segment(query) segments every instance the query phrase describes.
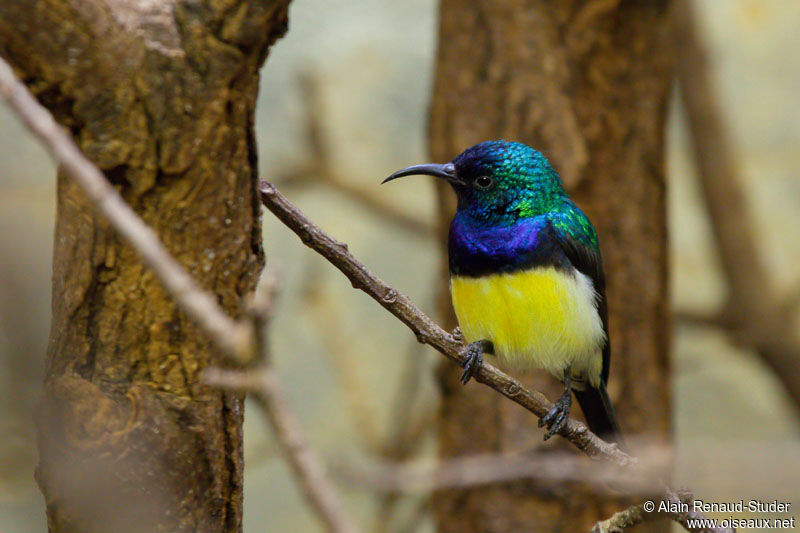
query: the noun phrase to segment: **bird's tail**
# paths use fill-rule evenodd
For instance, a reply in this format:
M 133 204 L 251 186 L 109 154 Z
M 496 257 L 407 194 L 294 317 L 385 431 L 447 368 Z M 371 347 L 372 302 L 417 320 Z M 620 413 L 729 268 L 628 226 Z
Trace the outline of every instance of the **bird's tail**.
M 617 444 L 620 448 L 625 449 L 624 443 L 618 422 L 604 383 L 601 381 L 600 386 L 595 388 L 587 384 L 585 390 L 574 390 L 575 395 L 581 407 L 590 430 L 601 438 L 609 442 Z

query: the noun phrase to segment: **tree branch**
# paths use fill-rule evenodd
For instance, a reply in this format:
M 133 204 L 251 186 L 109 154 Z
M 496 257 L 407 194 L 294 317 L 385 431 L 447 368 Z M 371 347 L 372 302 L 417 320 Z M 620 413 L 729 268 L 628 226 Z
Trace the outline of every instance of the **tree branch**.
M 677 493 L 668 489 L 664 495 L 665 501 L 671 504 L 666 511 L 658 511 L 659 501 L 649 501 L 657 507 L 650 511 L 645 510 L 644 504 L 634 505 L 613 515 L 609 519 L 598 522 L 592 529 L 592 533 L 621 533 L 626 529 L 642 523 L 653 521 L 662 518 L 669 518 L 681 526 L 687 531 L 701 533 L 736 533 L 732 529 L 717 527 L 700 527 L 695 524 L 709 519 L 692 509 L 693 494 L 687 490 L 682 490 Z
M 338 533 L 354 533 L 358 530 L 345 511 L 341 501 L 329 478 L 323 461 L 310 445 L 299 421 L 289 407 L 274 371 L 266 363 L 258 367 L 245 371 L 210 368 L 204 374 L 203 379 L 209 385 L 248 394 L 262 409 L 306 499 L 329 530 Z
M 334 298 L 323 290 L 322 281 L 324 277 L 316 270 L 328 267 L 315 262 L 305 275 L 305 281 L 302 289 L 303 303 L 314 321 L 315 327 L 321 333 L 330 363 L 338 375 L 341 388 L 351 412 L 359 435 L 365 446 L 374 454 L 382 458 L 394 460 L 409 459 L 425 441 L 425 437 L 432 429 L 432 422 L 436 416 L 435 409 L 431 403 L 420 404 L 421 383 L 427 360 L 424 351 L 428 347 L 412 342 L 402 355 L 403 367 L 398 373 L 398 380 L 388 418 L 391 422 L 384 435 L 377 429 L 375 409 L 365 399 L 366 389 L 350 352 L 351 344 L 343 337 L 343 326 L 331 310 L 338 304 Z M 392 531 L 396 510 L 401 494 L 379 493 L 372 531 L 376 533 Z
M 188 315 L 198 323 L 217 347 L 238 360 L 246 359 L 250 355 L 253 342 L 252 328 L 245 324 L 237 322 L 224 313 L 217 303 L 216 298 L 201 288 L 193 278 L 169 253 L 154 232 L 136 215 L 93 162 L 88 159 L 76 145 L 67 131 L 55 122 L 50 113 L 38 103 L 28 90 L 14 75 L 9 65 L 0 57 L 0 97 L 5 100 L 25 124 L 42 142 L 51 155 L 82 188 L 98 211 L 130 244 L 146 265 L 153 270 L 164 286 Z
M 371 452 L 376 453 L 380 450 L 380 438 L 376 421 L 378 417 L 370 402 L 365 400 L 368 394 L 358 373 L 359 368 L 349 352 L 351 344 L 344 336 L 343 325 L 336 313 L 331 313 L 332 306 L 336 304 L 332 298 L 326 298 L 322 285 L 322 277 L 312 270 L 305 275 L 302 304 L 311 316 L 314 328 L 320 334 L 325 350 L 325 354 L 333 370 L 334 376 L 352 415 L 355 425 L 363 443 Z
M 192 317 L 218 347 L 237 359 L 242 359 L 254 352 L 254 343 L 266 337 L 254 335 L 252 324 L 238 322 L 227 316 L 208 292 L 202 290 L 193 279 L 169 253 L 157 237 L 128 206 L 99 170 L 80 150 L 69 135 L 14 76 L 7 63 L 0 58 L 0 95 L 39 139 L 54 158 L 83 189 L 98 211 L 130 244 L 149 268 L 154 272 L 184 311 Z M 347 250 L 347 245 L 331 238 L 307 218 L 269 183 L 262 182 L 260 188 L 262 203 L 309 246 L 327 259 L 347 277 L 355 287 L 364 291 L 405 324 L 415 333 L 419 342 L 429 344 L 454 362 L 462 364 L 464 344 L 459 332 L 447 333 L 422 312 L 404 295 L 391 288 L 355 259 Z M 283 444 L 296 469 L 302 469 L 301 483 L 308 483 L 308 476 L 318 481 L 322 467 L 309 457 L 301 431 L 282 404 L 274 376 L 263 371 L 249 374 L 222 370 L 211 372 L 208 379 L 222 386 L 258 391 L 275 428 L 281 427 Z M 488 364 L 484 364 L 475 378 L 479 381 L 542 418 L 553 406 L 540 392 L 527 390 L 516 380 Z M 571 419 L 559 433 L 591 458 L 602 458 L 631 471 L 642 471 L 637 460 L 591 433 L 584 424 Z M 314 494 L 314 505 L 336 514 L 336 503 L 330 500 L 330 490 L 324 490 L 327 494 Z M 338 531 L 354 531 L 346 517 L 334 519 L 327 513 L 325 519 L 334 521 Z M 671 490 L 665 489 L 665 495 L 670 498 Z M 277 403 L 279 415 L 274 412 Z
M 460 366 L 464 361 L 464 343 L 459 333 L 455 336 L 443 330 L 417 307 L 408 297 L 392 288 L 355 259 L 348 251 L 347 245 L 330 237 L 311 221 L 270 183 L 262 182 L 260 186 L 262 202 L 271 212 L 300 237 L 303 242 L 328 260 L 350 280 L 354 288 L 362 290 L 412 330 L 420 343 L 428 344 Z M 541 419 L 553 406 L 540 392 L 527 390 L 521 383 L 488 363 L 484 363 L 476 377 L 477 381 L 486 385 L 530 411 Z M 637 460 L 615 446 L 602 440 L 589 431 L 583 423 L 570 419 L 559 434 L 565 438 L 589 456 L 604 458 L 626 468 L 633 465 Z
M 353 287 L 363 291 L 412 330 L 420 343 L 428 344 L 451 360 L 462 366 L 465 360 L 463 339 L 458 329 L 452 335 L 443 330 L 417 307 L 408 297 L 392 288 L 369 270 L 349 253 L 347 245 L 330 237 L 311 221 L 270 183 L 262 181 L 259 188 L 263 205 L 297 235 L 305 245 L 318 252 L 349 279 Z M 618 446 L 607 443 L 592 433 L 584 424 L 570 418 L 558 433 L 591 458 L 602 458 L 632 472 L 642 471 L 637 459 L 620 450 Z M 541 392 L 528 390 L 518 381 L 485 362 L 481 367 L 475 379 L 530 411 L 539 418 L 544 417 L 553 406 Z M 661 482 L 664 497 L 669 498 L 672 491 Z
M 598 522 L 592 529 L 592 533 L 621 533 L 626 529 L 647 521 L 657 518 L 658 514 L 645 512 L 641 504 L 631 506 L 624 510 L 613 514 L 609 519 Z
M 587 461 L 585 457 L 564 451 L 543 454 L 484 454 L 427 462 L 402 462 L 380 461 L 373 464 L 353 463 L 347 462 L 334 468 L 336 474 L 352 484 L 387 494 L 395 495 L 451 489 L 472 488 L 478 486 L 522 480 L 534 480 L 537 488 L 545 492 L 552 491 L 558 483 L 579 482 L 592 485 L 600 492 L 624 491 L 628 494 L 658 496 L 663 490 L 663 486 L 651 477 L 644 475 L 641 468 L 637 473 L 619 469 L 615 464 L 609 462 Z M 647 465 L 648 470 L 659 470 L 672 463 L 672 451 L 664 446 L 650 446 L 642 449 L 645 455 L 638 457 L 642 465 Z
M 276 378 L 269 367 L 268 339 L 266 333 L 276 286 L 274 278 L 268 278 L 263 298 L 254 301 L 250 307 L 251 324 L 234 321 L 223 312 L 213 296 L 201 289 L 193 279 L 168 252 L 155 234 L 128 206 L 99 170 L 80 150 L 69 135 L 14 76 L 9 66 L 0 57 L 0 97 L 6 100 L 64 169 L 84 190 L 101 215 L 127 240 L 147 266 L 151 268 L 184 311 L 193 318 L 220 349 L 239 360 L 256 352 L 261 365 L 250 372 L 209 369 L 205 376 L 209 383 L 220 387 L 253 393 L 254 398 L 264 410 L 267 417 L 306 497 L 330 530 L 339 533 L 353 533 L 357 530 L 344 511 L 337 495 L 329 481 L 322 461 L 309 446 L 302 429 L 283 398 Z
M 245 371 L 210 368 L 203 373 L 203 380 L 209 385 L 248 394 L 262 409 L 306 499 L 329 530 L 338 533 L 354 533 L 358 530 L 345 511 L 340 499 L 328 477 L 324 462 L 310 445 L 298 419 L 289 406 L 271 365 L 272 361 L 268 331 L 278 287 L 278 275 L 271 270 L 266 272 L 262 291 L 256 293 L 248 310 L 255 332 L 258 366 Z

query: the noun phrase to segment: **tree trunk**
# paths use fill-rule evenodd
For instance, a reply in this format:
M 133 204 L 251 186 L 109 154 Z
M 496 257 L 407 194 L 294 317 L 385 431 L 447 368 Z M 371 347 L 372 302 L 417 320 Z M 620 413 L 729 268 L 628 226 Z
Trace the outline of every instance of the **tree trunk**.
M 667 251 L 664 172 L 663 168 L 665 116 L 673 77 L 667 2 L 571 1 L 557 2 L 506 0 L 442 0 L 440 16 L 440 36 L 430 128 L 432 157 L 445 162 L 468 146 L 487 139 L 519 140 L 543 151 L 557 169 L 574 200 L 586 211 L 599 233 L 608 287 L 612 354 L 609 390 L 625 433 L 663 442 L 670 434 L 670 391 L 668 349 Z M 589 531 L 593 523 L 622 508 L 624 500 L 603 496 L 572 483 L 543 487 L 528 482 L 442 492 L 435 501 L 441 531 Z M 542 435 L 531 415 L 491 391 L 475 386 L 459 387 L 456 369 L 448 368 L 442 379 L 444 395 L 440 424 L 440 452 L 443 456 L 525 450 L 543 452 L 564 443 L 541 443 Z M 554 399 L 562 388 L 551 376 L 537 373 L 523 380 Z M 453 209 L 451 192 L 440 188 L 443 222 L 449 221 Z M 651 530 L 667 531 L 668 522 L 650 525 Z
M 215 292 L 224 308 L 233 316 L 240 315 L 243 296 L 253 291 L 263 264 L 253 120 L 259 70 L 269 47 L 286 29 L 288 0 L 261 2 L 253 0 L 144 2 L 132 0 L 4 0 L 0 5 L 0 52 L 62 125 L 70 128 L 84 152 L 104 170 L 108 178 L 173 253 L 204 287 Z M 200 372 L 220 359 L 194 324 L 188 320 L 127 245 L 96 214 L 76 185 L 59 175 L 53 273 L 53 318 L 48 351 L 44 395 L 38 414 L 40 460 L 36 476 L 46 500 L 49 531 L 241 531 L 242 518 L 242 397 L 213 390 L 200 383 Z

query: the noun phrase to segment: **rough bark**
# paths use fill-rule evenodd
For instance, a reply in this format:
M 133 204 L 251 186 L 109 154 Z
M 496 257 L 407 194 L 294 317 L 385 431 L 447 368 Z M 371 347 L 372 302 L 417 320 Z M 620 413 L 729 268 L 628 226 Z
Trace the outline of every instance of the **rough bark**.
M 70 129 L 86 154 L 97 163 L 140 216 L 154 228 L 172 254 L 235 316 L 240 315 L 243 296 L 253 290 L 263 264 L 253 120 L 259 70 L 269 46 L 286 30 L 288 1 L 229 0 L 146 2 L 134 0 L 37 1 L 9 0 L 0 3 L 0 52 L 61 123 Z M 53 273 L 53 317 L 47 357 L 46 380 L 38 417 L 40 460 L 36 476 L 46 500 L 49 531 L 240 531 L 242 516 L 242 397 L 210 389 L 199 382 L 199 373 L 220 358 L 196 327 L 180 312 L 153 276 L 95 213 L 78 187 L 59 175 Z
M 443 0 L 440 13 L 440 35 L 430 127 L 432 159 L 445 162 L 473 143 L 498 138 L 522 141 L 543 151 L 559 171 L 569 192 L 591 219 L 599 232 L 608 288 L 612 353 L 610 391 L 625 433 L 663 441 L 670 437 L 670 414 L 665 187 L 663 168 L 665 115 L 673 76 L 667 2 L 621 2 L 613 0 L 552 2 L 512 0 Z M 508 483 L 470 490 L 453 490 L 438 494 L 435 505 L 441 531 L 589 531 L 594 523 L 625 507 L 623 500 L 600 496 L 572 483 L 546 493 L 530 483 Z M 445 456 L 525 449 L 542 453 L 558 443 L 541 444 L 542 434 L 532 417 L 509 402 L 475 386 L 464 391 L 457 382 L 457 372 L 449 368 L 442 375 L 443 405 L 440 420 L 440 453 Z M 555 399 L 561 388 L 550 376 L 534 372 L 523 380 Z M 449 220 L 453 209 L 450 191 L 440 189 L 443 223 Z M 649 526 L 658 531 L 669 529 L 668 523 Z

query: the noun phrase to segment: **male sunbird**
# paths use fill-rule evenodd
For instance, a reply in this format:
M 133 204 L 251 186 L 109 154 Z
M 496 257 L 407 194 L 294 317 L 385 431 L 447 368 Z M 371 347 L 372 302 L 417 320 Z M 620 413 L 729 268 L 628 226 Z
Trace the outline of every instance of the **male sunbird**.
M 457 211 L 451 223 L 448 242 L 451 298 L 461 331 L 468 343 L 462 381 L 465 385 L 483 364 L 483 353 L 493 354 L 507 367 L 518 370 L 542 368 L 556 376 L 566 386 L 563 394 L 538 425 L 547 427 L 546 440 L 561 429 L 567 421 L 574 391 L 590 429 L 606 440 L 621 443 L 620 430 L 606 389 L 610 357 L 604 275 L 596 232 L 585 214 L 575 205 L 564 190 L 558 175 L 541 153 L 522 143 L 487 140 L 468 149 L 448 163 L 415 165 L 393 173 L 383 183 L 405 176 L 424 174 L 447 180 L 457 194 Z

